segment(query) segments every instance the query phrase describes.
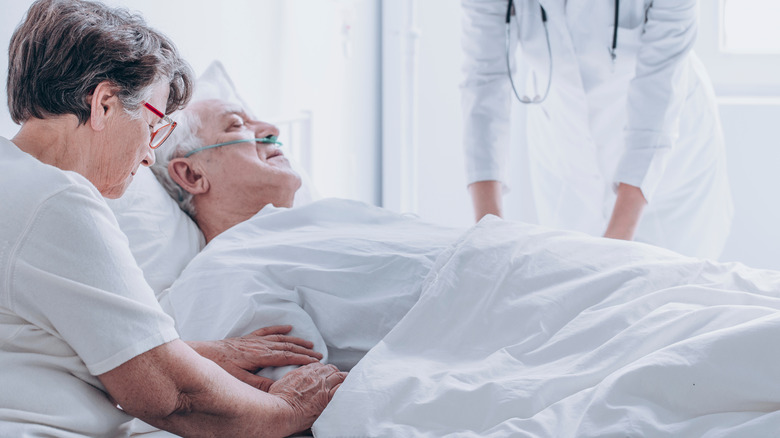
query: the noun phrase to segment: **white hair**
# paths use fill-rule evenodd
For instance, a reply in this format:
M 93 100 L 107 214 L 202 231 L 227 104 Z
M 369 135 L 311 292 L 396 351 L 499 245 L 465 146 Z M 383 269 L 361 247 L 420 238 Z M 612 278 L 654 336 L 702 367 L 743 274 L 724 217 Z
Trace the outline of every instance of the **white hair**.
M 174 181 L 169 174 L 168 167 L 171 160 L 184 156 L 189 152 L 205 145 L 204 141 L 197 136 L 197 132 L 201 126 L 201 119 L 194 111 L 190 111 L 185 108 L 171 116 L 177 122 L 177 126 L 162 146 L 155 150 L 155 163 L 151 168 L 158 180 L 173 199 L 179 204 L 180 208 L 193 218 L 196 213 L 193 201 L 193 195 L 185 190 Z

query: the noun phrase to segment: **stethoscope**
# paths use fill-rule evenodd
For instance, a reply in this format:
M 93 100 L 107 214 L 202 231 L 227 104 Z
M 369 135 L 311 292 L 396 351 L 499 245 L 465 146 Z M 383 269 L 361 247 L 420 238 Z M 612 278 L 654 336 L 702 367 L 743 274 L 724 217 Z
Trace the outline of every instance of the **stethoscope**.
M 518 101 L 524 104 L 539 104 L 545 101 L 549 94 L 552 79 L 553 67 L 553 60 L 549 33 L 547 23 L 547 15 L 543 6 L 539 3 L 541 14 L 541 18 L 545 33 L 549 63 L 547 87 L 543 96 L 536 95 L 532 100 L 527 95 L 520 97 L 515 86 L 511 72 L 509 51 L 510 41 L 510 24 L 513 7 L 513 0 L 508 0 L 508 6 L 506 15 L 505 48 L 505 55 L 507 70 L 513 92 Z M 616 56 L 619 10 L 619 0 L 615 0 L 614 24 L 612 45 L 609 50 L 612 61 L 615 62 Z

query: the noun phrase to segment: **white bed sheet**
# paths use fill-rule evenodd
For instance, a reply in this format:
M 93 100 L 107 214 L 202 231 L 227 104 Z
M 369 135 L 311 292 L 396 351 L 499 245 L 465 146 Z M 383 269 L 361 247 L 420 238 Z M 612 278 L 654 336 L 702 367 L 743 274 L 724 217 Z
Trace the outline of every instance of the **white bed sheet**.
M 686 258 L 665 250 L 640 244 L 591 237 L 496 220 L 484 220 L 441 256 L 427 278 L 420 300 L 384 339 L 364 357 L 352 371 L 312 430 L 316 437 L 508 437 L 777 436 L 780 425 L 780 273 Z
M 243 335 L 262 327 L 279 324 L 293 324 L 292 334 L 314 342 L 316 350 L 326 354 L 325 360 L 347 370 L 360 360 L 366 352 L 385 336 L 417 301 L 423 282 L 438 256 L 462 234 L 462 230 L 437 226 L 359 202 L 340 199 L 325 199 L 303 206 L 289 209 L 267 206 L 251 219 L 229 229 L 212 241 L 190 263 L 170 289 L 161 295 L 161 306 L 175 319 L 177 328 L 183 340 L 211 340 Z M 284 370 L 263 370 L 263 375 L 278 377 Z

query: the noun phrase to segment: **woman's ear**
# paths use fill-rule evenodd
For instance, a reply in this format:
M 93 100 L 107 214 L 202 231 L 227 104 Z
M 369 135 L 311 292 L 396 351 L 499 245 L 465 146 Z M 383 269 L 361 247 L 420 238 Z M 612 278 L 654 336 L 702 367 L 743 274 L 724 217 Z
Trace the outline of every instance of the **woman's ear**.
M 188 158 L 175 158 L 170 161 L 168 167 L 168 171 L 172 179 L 188 193 L 195 195 L 207 193 L 210 187 L 208 180 L 197 164 Z
M 93 130 L 98 131 L 102 131 L 106 127 L 108 119 L 113 116 L 119 111 L 123 109 L 118 97 L 119 88 L 108 81 L 102 81 L 97 86 L 89 98 L 91 110 L 89 122 Z

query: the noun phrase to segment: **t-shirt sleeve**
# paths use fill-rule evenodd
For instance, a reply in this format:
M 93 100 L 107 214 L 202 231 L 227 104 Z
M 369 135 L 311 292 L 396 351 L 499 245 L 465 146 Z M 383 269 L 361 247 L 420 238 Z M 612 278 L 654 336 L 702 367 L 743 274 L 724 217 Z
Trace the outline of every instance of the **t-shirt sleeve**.
M 43 201 L 30 219 L 18 242 L 10 274 L 10 306 L 19 316 L 63 339 L 84 362 L 92 375 L 100 375 L 136 356 L 157 346 L 178 338 L 173 321 L 160 307 L 131 254 L 126 236 L 121 232 L 112 213 L 97 192 L 79 184 L 74 184 Z

